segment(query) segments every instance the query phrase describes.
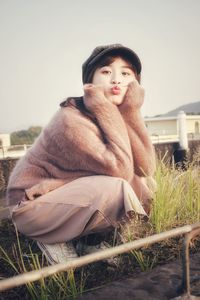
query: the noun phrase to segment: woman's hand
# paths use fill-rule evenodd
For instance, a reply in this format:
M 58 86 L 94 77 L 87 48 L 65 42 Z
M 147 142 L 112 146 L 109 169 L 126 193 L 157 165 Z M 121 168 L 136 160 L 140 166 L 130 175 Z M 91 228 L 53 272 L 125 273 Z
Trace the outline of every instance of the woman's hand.
M 84 87 L 84 94 L 83 98 L 85 106 L 90 110 L 90 108 L 95 106 L 100 105 L 108 101 L 105 96 L 104 94 L 104 90 L 102 86 L 98 85 L 90 84 L 85 84 Z
M 118 106 L 120 111 L 125 111 L 131 108 L 135 110 L 136 110 L 140 109 L 143 104 L 144 100 L 144 91 L 143 87 L 139 84 L 137 80 L 133 80 L 135 81 L 129 83 L 126 94 L 125 93 L 124 99 L 121 105 Z
M 30 188 L 25 190 L 26 195 L 28 199 L 29 200 L 33 200 L 40 196 L 41 196 L 49 192 L 50 190 L 50 188 L 49 184 L 48 184 L 44 181 L 42 182 L 37 184 Z
M 66 180 L 62 179 L 44 179 L 44 180 L 28 189 L 25 190 L 26 195 L 28 199 L 28 200 L 32 200 L 36 199 L 36 198 L 48 193 L 49 192 L 54 190 L 57 188 L 58 188 L 66 183 Z

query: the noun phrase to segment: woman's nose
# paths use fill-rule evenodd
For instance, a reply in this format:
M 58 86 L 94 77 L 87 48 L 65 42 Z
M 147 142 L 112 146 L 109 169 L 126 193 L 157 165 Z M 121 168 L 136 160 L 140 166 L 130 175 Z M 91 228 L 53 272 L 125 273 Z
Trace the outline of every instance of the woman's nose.
M 121 82 L 119 79 L 115 78 L 116 79 L 112 79 L 111 82 L 113 84 L 120 84 Z

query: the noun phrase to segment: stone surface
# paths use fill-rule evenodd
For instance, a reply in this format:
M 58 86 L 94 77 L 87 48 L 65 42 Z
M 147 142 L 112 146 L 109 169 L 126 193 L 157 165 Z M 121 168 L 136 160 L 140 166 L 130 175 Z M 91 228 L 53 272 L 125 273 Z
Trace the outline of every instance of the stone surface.
M 0 208 L 0 220 L 8 218 L 10 218 L 10 212 L 8 207 L 4 207 L 6 208 Z
M 82 300 L 165 300 L 172 299 L 178 297 L 177 299 L 200 299 L 200 253 L 191 256 L 190 260 L 191 282 L 191 294 L 195 294 L 195 297 L 187 298 L 188 297 L 179 298 L 180 293 L 179 289 L 181 285 L 182 275 L 182 270 L 181 261 L 177 261 L 163 266 L 159 266 L 149 272 L 141 273 L 139 276 L 126 279 L 120 281 L 116 281 L 95 290 L 91 292 L 86 293 L 75 299 Z
M 10 211 L 8 206 L 6 206 L 5 196 L 4 199 L 2 196 L 0 199 L 0 220 L 10 218 Z

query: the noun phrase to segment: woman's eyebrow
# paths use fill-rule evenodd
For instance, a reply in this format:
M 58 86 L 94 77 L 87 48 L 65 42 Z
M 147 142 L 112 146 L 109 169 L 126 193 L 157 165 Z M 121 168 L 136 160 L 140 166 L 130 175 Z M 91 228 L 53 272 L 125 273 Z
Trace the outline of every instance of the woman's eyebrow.
M 133 67 L 128 65 L 124 65 L 123 67 L 122 65 L 122 69 L 128 69 L 134 72 L 134 68 Z
M 122 65 L 122 68 L 125 68 L 132 69 L 132 67 L 128 65 Z
M 105 66 L 101 66 L 100 68 L 109 67 L 111 66 L 109 65 L 103 65 Z

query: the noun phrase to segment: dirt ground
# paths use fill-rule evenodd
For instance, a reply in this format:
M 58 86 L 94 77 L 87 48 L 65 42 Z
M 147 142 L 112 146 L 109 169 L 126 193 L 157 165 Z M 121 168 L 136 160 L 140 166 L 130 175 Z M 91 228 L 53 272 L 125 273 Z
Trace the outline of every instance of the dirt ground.
M 85 294 L 77 299 L 89 300 L 92 299 L 98 300 L 105 299 L 114 300 L 121 299 L 125 300 L 134 299 L 138 300 L 143 299 L 163 299 L 170 299 L 178 295 L 181 282 L 181 261 L 180 257 L 181 241 L 178 239 L 174 239 L 164 244 L 161 243 L 153 245 L 150 249 L 145 249 L 143 253 L 152 261 L 156 255 L 156 266 L 151 270 L 147 272 L 141 272 L 141 268 L 133 255 L 127 254 L 122 255 L 122 262 L 117 269 L 108 267 L 105 263 L 98 262 L 76 270 L 75 275 L 78 286 L 83 273 L 86 279 L 84 290 L 98 288 L 97 290 Z M 10 220 L 6 219 L 1 221 L 0 227 L 1 245 L 6 252 L 10 255 L 13 261 L 16 261 L 16 254 L 13 246 L 17 244 L 16 235 L 13 224 Z M 192 249 L 191 252 L 192 294 L 200 296 L 200 264 L 199 241 Z M 22 299 L 27 300 L 31 299 L 25 286 L 21 286 L 4 292 L 0 294 L 0 300 L 13 300 Z M 30 244 L 33 253 L 38 253 L 41 260 L 41 254 L 35 242 L 19 234 L 22 251 L 25 258 Z M 0 278 L 2 279 L 16 275 L 12 268 L 5 261 L 1 252 L 0 257 Z

